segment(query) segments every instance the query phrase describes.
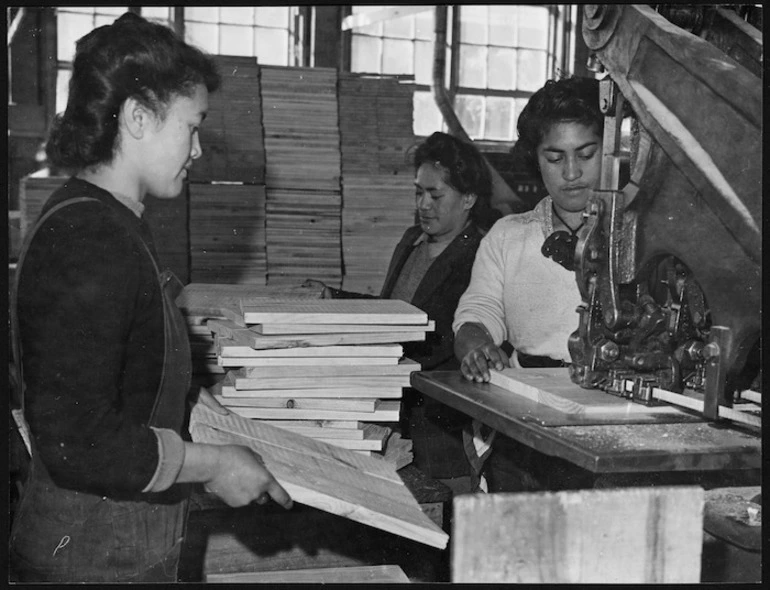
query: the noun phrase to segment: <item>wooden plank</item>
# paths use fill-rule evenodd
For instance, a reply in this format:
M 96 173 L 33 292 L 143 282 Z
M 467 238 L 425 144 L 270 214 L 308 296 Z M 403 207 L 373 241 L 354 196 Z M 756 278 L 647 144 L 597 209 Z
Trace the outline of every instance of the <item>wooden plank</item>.
M 397 375 L 393 376 L 322 376 L 309 380 L 304 377 L 271 377 L 261 378 L 257 376 L 251 377 L 246 377 L 242 369 L 235 371 L 235 388 L 239 390 L 276 389 L 321 388 L 339 387 L 345 388 L 388 387 L 396 386 L 409 387 L 410 377 Z
M 384 358 L 399 359 L 403 356 L 403 348 L 400 344 L 388 343 L 381 345 L 336 346 L 314 346 L 272 349 L 253 349 L 235 344 L 235 339 L 219 338 L 220 347 L 223 352 L 227 349 L 228 355 L 222 356 L 250 356 L 256 358 L 276 358 L 293 359 L 305 357 L 320 357 L 327 358 L 332 357 L 351 358 L 355 357 L 363 362 L 368 362 L 372 359 Z M 236 337 L 249 331 L 245 329 L 232 332 Z
M 291 301 L 248 305 L 243 305 L 244 319 L 247 324 L 283 323 L 344 324 L 384 324 L 427 325 L 428 321 L 427 314 L 409 303 L 399 300 L 345 299 L 347 300 L 325 300 L 298 302 Z
M 215 444 L 246 444 L 260 454 L 266 466 L 296 502 L 306 504 L 441 549 L 445 548 L 449 537 L 425 515 L 396 472 L 393 465 L 381 459 L 363 456 L 351 451 L 320 442 L 254 421 L 244 420 L 231 414 L 225 417 L 196 403 L 190 421 L 190 431 L 194 441 Z
M 275 421 L 267 420 L 262 420 L 261 423 L 282 428 L 307 427 L 348 430 L 355 429 L 362 429 L 362 423 L 355 421 L 333 420 L 299 420 L 295 421 L 289 420 L 279 420 Z
M 454 500 L 451 574 L 453 583 L 578 583 L 631 584 L 696 583 L 700 581 L 704 495 L 703 489 L 697 486 L 679 486 L 512 494 L 478 494 L 457 496 Z
M 337 439 L 360 440 L 364 438 L 364 428 L 336 428 L 317 426 L 313 425 L 318 421 L 307 421 L 271 420 L 273 421 L 262 421 L 271 425 L 280 428 L 315 439 L 322 439 L 328 442 L 328 439 Z
M 377 399 L 388 398 L 401 398 L 403 394 L 403 388 L 398 386 L 390 387 L 373 387 L 367 388 L 363 387 L 353 388 L 309 388 L 254 390 L 239 390 L 233 385 L 221 385 L 218 389 L 221 395 L 225 397 L 269 397 L 286 399 L 299 398 L 337 398 L 341 399 L 354 398 L 373 398 Z
M 222 405 L 232 409 L 237 407 L 252 408 L 276 408 L 299 409 L 339 410 L 361 412 L 374 412 L 377 404 L 377 399 L 350 398 L 344 399 L 322 398 L 278 398 L 247 396 L 228 396 L 214 395 L 215 399 Z
M 704 401 L 701 399 L 694 398 L 657 388 L 653 388 L 652 395 L 656 399 L 692 409 L 702 413 L 704 408 Z M 734 408 L 729 408 L 725 406 L 718 406 L 718 416 L 742 424 L 762 429 L 762 421 L 761 416 L 756 416 Z
M 246 377 L 262 378 L 267 377 L 305 377 L 310 378 L 336 376 L 408 376 L 414 371 L 420 371 L 420 364 L 407 358 L 402 358 L 396 365 L 381 365 L 367 364 L 367 359 L 360 359 L 358 364 L 336 366 L 312 365 L 288 367 L 284 366 L 262 367 L 258 369 L 245 367 L 240 374 Z
M 345 583 L 349 584 L 366 583 L 409 583 L 409 579 L 400 567 L 395 565 L 381 565 L 379 566 L 357 566 L 320 568 L 274 571 L 241 572 L 217 574 L 213 573 L 206 576 L 206 583 L 268 583 L 277 584 L 292 583 L 315 584 L 334 584 Z
M 762 397 L 761 392 L 750 390 L 744 390 L 740 392 L 740 399 L 756 403 L 761 405 L 762 401 Z
M 281 419 L 298 420 L 302 419 L 323 420 L 348 420 L 378 422 L 398 422 L 400 418 L 400 400 L 380 400 L 373 411 L 323 410 L 319 409 L 285 408 L 230 407 L 231 412 L 245 418 L 258 419 L 269 419 L 276 420 Z
M 233 356 L 223 355 L 218 357 L 218 365 L 225 367 L 264 367 L 272 365 L 281 365 L 285 367 L 296 366 L 309 366 L 323 364 L 330 366 L 338 366 L 355 365 L 360 362 L 360 358 L 356 357 L 299 357 L 295 358 L 289 357 L 281 357 Z M 367 357 L 367 362 L 373 365 L 394 366 L 398 364 L 398 357 Z
M 521 369 L 509 368 L 501 371 L 490 369 L 490 383 L 531 400 L 548 406 L 567 414 L 616 414 L 620 415 L 637 413 L 642 414 L 665 414 L 680 413 L 677 409 L 670 406 L 647 406 L 598 390 L 584 389 L 571 381 L 567 368 L 542 368 Z
M 266 335 L 308 334 L 345 333 L 366 333 L 407 332 L 412 331 L 409 326 L 381 324 L 377 325 L 335 324 L 255 324 L 250 327 L 255 332 Z M 435 323 L 432 319 L 426 326 L 415 327 L 414 332 L 429 332 L 435 330 Z

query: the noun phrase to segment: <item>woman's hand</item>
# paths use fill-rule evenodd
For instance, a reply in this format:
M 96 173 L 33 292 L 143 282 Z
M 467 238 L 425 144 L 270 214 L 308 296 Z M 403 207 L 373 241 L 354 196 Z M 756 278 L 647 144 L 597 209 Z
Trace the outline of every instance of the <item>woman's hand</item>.
M 253 502 L 260 504 L 266 504 L 271 498 L 276 502 L 288 510 L 292 507 L 293 501 L 284 488 L 277 482 L 272 474 L 268 471 L 259 455 L 247 447 L 238 445 L 223 445 L 215 447 L 219 453 L 215 468 L 210 479 L 204 482 L 205 489 L 215 494 L 231 507 L 241 507 Z
M 321 281 L 313 279 L 307 279 L 302 285 L 302 287 L 307 288 L 314 288 L 320 290 L 320 298 L 325 299 L 329 299 L 333 298 L 331 288 L 326 285 Z
M 508 357 L 494 342 L 484 326 L 480 324 L 471 322 L 461 325 L 455 337 L 455 354 L 461 362 L 460 372 L 468 381 L 489 382 L 490 378 L 489 367 L 491 366 L 498 370 L 510 366 Z
M 489 366 L 493 367 L 497 370 L 502 370 L 506 367 L 510 366 L 508 357 L 500 348 L 491 343 L 484 343 L 469 351 L 461 361 L 461 371 L 464 377 L 468 380 L 479 382 L 489 382 L 490 378 Z

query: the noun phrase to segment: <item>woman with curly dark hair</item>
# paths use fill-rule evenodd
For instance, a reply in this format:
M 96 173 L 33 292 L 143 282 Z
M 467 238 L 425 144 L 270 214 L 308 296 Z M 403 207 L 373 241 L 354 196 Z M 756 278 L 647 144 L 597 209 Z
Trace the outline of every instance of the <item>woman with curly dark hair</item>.
M 209 93 L 217 89 L 221 80 L 210 57 L 183 42 L 169 29 L 128 12 L 110 25 L 97 28 L 77 42 L 67 108 L 54 124 L 47 146 L 49 160 L 74 174 L 48 200 L 19 261 L 14 325 L 23 375 L 23 410 L 31 432 L 31 467 L 13 524 L 10 542 L 11 580 L 26 582 L 175 582 L 187 510 L 187 482 L 201 482 L 232 507 L 272 499 L 289 508 L 292 500 L 249 448 L 233 445 L 193 444 L 183 426 L 192 368 L 186 326 L 174 302 L 174 276 L 159 270 L 151 234 L 142 216 L 146 194 L 172 199 L 180 194 L 189 168 L 202 152 L 197 132 L 206 115 Z M 204 389 L 196 401 L 226 413 Z
M 481 382 L 490 381 L 489 368 L 559 366 L 569 363 L 568 338 L 578 325 L 577 309 L 581 300 L 572 266 L 578 230 L 583 226 L 583 213 L 588 199 L 600 181 L 604 118 L 599 108 L 599 82 L 593 79 L 568 78 L 549 81 L 532 96 L 519 117 L 516 150 L 542 179 L 548 193 L 530 212 L 503 217 L 492 228 L 479 247 L 469 287 L 460 300 L 454 322 L 456 354 L 466 379 Z M 502 465 L 502 459 L 518 455 L 522 464 L 530 449 L 499 436 L 490 459 L 489 479 L 490 491 L 517 491 L 539 487 L 527 471 L 518 473 L 512 464 Z M 513 346 L 513 354 L 504 351 L 503 342 Z
M 455 370 L 460 366 L 453 353 L 452 321 L 458 301 L 468 284 L 475 254 L 489 220 L 495 214 L 490 208 L 492 185 L 487 163 L 476 147 L 443 132 L 435 132 L 412 150 L 412 161 L 415 172 L 415 204 L 419 223 L 407 229 L 394 251 L 379 298 L 400 299 L 409 302 L 426 312 L 436 325 L 435 331 L 428 334 L 424 342 L 404 343 L 405 356 L 420 363 L 423 370 Z M 413 390 L 406 390 L 402 419 L 412 439 L 415 465 L 431 477 L 448 480 L 468 476 L 468 465 L 462 447 L 462 425 L 468 420 L 464 415 Z M 366 296 L 325 287 L 325 296 L 336 298 L 358 298 Z

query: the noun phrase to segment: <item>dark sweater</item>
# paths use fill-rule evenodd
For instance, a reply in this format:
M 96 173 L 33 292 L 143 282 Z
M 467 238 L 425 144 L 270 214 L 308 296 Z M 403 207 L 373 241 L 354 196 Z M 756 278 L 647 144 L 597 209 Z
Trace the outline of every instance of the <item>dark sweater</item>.
M 161 377 L 164 350 L 163 307 L 156 271 L 145 249 L 128 228 L 133 227 L 153 249 L 147 225 L 109 193 L 89 183 L 73 178 L 51 196 L 43 212 L 61 201 L 86 196 L 97 200 L 68 206 L 53 214 L 36 234 L 19 271 L 18 319 L 23 353 L 26 414 L 34 439 L 34 448 L 58 486 L 101 494 L 141 491 L 149 483 L 158 464 L 158 442 L 148 423 Z

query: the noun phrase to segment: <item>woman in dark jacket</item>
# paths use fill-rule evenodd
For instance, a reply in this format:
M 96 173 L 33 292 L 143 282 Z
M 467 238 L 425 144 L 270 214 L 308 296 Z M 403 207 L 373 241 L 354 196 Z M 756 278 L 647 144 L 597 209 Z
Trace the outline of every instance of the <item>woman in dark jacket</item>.
M 394 251 L 379 298 L 406 300 L 426 312 L 436 325 L 434 332 L 428 334 L 424 342 L 404 343 L 405 356 L 420 363 L 423 370 L 452 370 L 460 368 L 453 351 L 452 320 L 460 297 L 468 285 L 476 251 L 487 227 L 494 217 L 489 207 L 491 192 L 491 180 L 487 164 L 475 146 L 461 141 L 445 133 L 435 132 L 417 147 L 414 153 L 416 207 L 419 223 L 407 229 Z M 468 420 L 465 416 L 430 398 L 424 398 L 415 390 L 406 390 L 403 416 L 412 439 L 416 466 L 433 478 L 448 479 L 469 475 L 468 466 L 462 446 L 462 425 Z M 359 298 L 367 296 L 326 287 L 323 296 L 335 298 Z

